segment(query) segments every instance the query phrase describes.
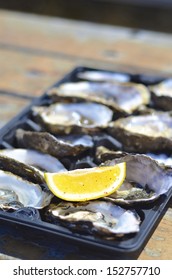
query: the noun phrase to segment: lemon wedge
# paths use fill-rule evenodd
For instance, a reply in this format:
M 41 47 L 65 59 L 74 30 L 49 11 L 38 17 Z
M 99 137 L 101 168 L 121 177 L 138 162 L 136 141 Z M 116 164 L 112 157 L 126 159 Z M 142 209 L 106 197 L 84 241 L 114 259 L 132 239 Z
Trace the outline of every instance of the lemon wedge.
M 107 166 L 90 168 L 71 170 L 73 171 L 68 171 L 56 173 L 44 173 L 46 183 L 47 183 L 48 187 L 53 194 L 58 197 L 64 200 L 69 201 L 84 201 L 91 200 L 103 197 L 109 195 L 117 190 L 122 184 L 125 178 L 126 174 L 126 163 L 124 162 L 111 166 Z

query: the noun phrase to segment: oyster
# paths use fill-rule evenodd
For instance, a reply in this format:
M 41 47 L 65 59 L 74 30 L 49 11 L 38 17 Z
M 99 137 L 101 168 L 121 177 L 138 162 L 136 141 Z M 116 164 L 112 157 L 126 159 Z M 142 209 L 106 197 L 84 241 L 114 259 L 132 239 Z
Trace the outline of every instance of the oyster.
M 33 107 L 33 114 L 35 118 L 40 123 L 51 133 L 56 134 L 82 133 L 90 134 L 98 131 L 102 128 L 105 128 L 110 121 L 111 121 L 113 116 L 113 112 L 107 107 L 103 105 L 89 102 L 90 103 L 59 103 L 53 104 L 47 107 Z
M 145 155 L 141 154 L 131 154 L 123 153 L 119 158 L 119 154 L 115 155 L 115 152 L 113 152 L 109 161 L 104 162 L 104 165 L 112 165 L 117 164 L 121 162 L 126 162 L 127 168 L 126 178 L 122 186 L 118 189 L 119 190 L 115 192 L 110 196 L 103 199 L 111 200 L 117 203 L 128 204 L 136 203 L 141 202 L 149 202 L 153 201 L 162 195 L 167 193 L 172 186 L 172 169 L 165 166 L 159 165 L 156 161 Z
M 128 74 L 120 73 L 114 73 L 106 71 L 98 71 L 94 70 L 96 71 L 89 71 L 79 72 L 77 75 L 78 78 L 87 80 L 91 81 L 100 82 L 121 82 L 121 83 L 125 82 L 129 82 L 130 80 L 130 76 Z
M 69 136 L 58 138 L 49 133 L 45 132 L 37 132 L 27 131 L 20 129 L 19 128 L 16 132 L 16 138 L 19 146 L 21 147 L 34 149 L 53 156 L 57 158 L 61 158 L 67 156 L 74 156 L 78 155 L 83 152 L 92 148 L 93 146 L 93 142 L 91 137 L 87 135 L 81 136 L 82 135 L 76 136 Z
M 37 184 L 32 183 L 20 177 L 15 175 L 10 172 L 8 172 L 0 170 L 0 208 L 5 210 L 12 209 L 14 210 L 21 207 L 33 207 L 38 209 L 43 208 L 49 204 L 53 196 L 49 191 L 45 190 L 44 190 Z
M 62 202 L 57 205 L 50 205 L 46 215 L 47 216 L 47 220 L 57 224 L 60 221 L 65 222 L 64 225 L 69 227 L 75 230 L 80 230 L 88 232 L 101 234 L 105 236 L 114 235 L 123 235 L 138 232 L 139 230 L 140 219 L 138 215 L 131 211 L 127 210 L 115 205 L 114 203 L 102 201 L 92 201 L 85 203 L 76 203 Z
M 137 109 L 144 104 L 148 104 L 150 100 L 150 94 L 148 90 L 144 85 L 131 83 L 101 83 L 81 82 L 76 83 L 65 83 L 56 88 L 51 89 L 48 94 L 55 101 L 67 100 L 74 101 L 79 100 L 83 100 L 100 103 L 105 105 L 112 109 L 114 112 L 119 114 L 119 116 L 124 116 L 133 112 Z
M 157 84 L 153 85 L 149 87 L 152 94 L 152 99 L 156 107 L 160 108 L 161 109 L 168 111 L 172 110 L 172 79 L 167 79 Z
M 137 116 L 131 116 L 126 118 L 122 118 L 110 123 L 107 130 L 109 134 L 110 134 L 123 144 L 123 150 L 130 152 L 137 152 L 144 153 L 156 151 L 163 151 L 167 150 L 172 151 L 172 117 L 170 113 L 164 112 L 157 112 L 151 115 Z
M 161 164 L 171 167 L 172 167 L 172 156 L 170 155 L 168 155 L 164 153 L 156 153 L 158 154 L 152 153 L 151 153 L 146 154 Z
M 31 166 L 30 166 L 19 161 L 1 154 L 0 157 L 0 170 L 11 172 L 14 174 L 23 178 L 30 182 L 32 182 L 36 184 L 45 184 L 45 182 L 44 178 L 40 172 Z
M 6 149 L 0 150 L 0 155 L 4 155 L 8 157 L 12 158 L 30 166 L 38 168 L 40 170 L 50 172 L 57 172 L 66 170 L 64 166 L 55 158 L 47 154 L 44 154 L 39 152 L 35 150 L 23 149 L 18 148 L 14 149 Z M 26 146 L 28 146 L 27 144 L 26 142 Z

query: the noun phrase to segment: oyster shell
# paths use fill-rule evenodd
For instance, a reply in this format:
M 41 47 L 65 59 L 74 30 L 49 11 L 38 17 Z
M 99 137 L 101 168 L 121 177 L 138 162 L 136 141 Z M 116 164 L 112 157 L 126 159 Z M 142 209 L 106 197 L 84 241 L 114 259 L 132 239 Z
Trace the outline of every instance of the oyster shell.
M 100 131 L 101 128 L 105 128 L 110 121 L 111 121 L 113 116 L 113 112 L 107 107 L 103 105 L 89 102 L 90 103 L 59 103 L 53 104 L 47 107 L 33 107 L 33 114 L 35 118 L 43 126 L 50 132 L 54 134 L 84 133 L 88 134 L 93 133 Z
M 137 116 L 132 116 L 124 118 L 119 119 L 116 121 L 110 123 L 107 130 L 109 134 L 110 134 L 123 144 L 123 150 L 130 152 L 136 152 L 145 153 L 149 152 L 158 151 L 172 150 L 172 117 L 170 113 L 164 112 L 157 112 L 151 115 Z
M 158 154 L 152 153 L 148 153 L 147 155 L 154 159 L 155 160 L 160 164 L 162 164 L 166 166 L 172 167 L 172 155 L 168 155 L 164 153 L 156 153 Z
M 152 99 L 156 107 L 157 107 L 164 110 L 168 111 L 172 110 L 172 79 L 167 79 L 159 83 L 149 87 L 152 94 Z
M 172 169 L 159 164 L 154 160 L 147 156 L 142 154 L 128 154 L 124 153 L 119 157 L 118 153 L 116 158 L 115 153 L 116 152 L 112 152 L 111 160 L 105 162 L 104 165 L 112 165 L 117 164 L 121 162 L 126 162 L 127 168 L 126 178 L 123 185 L 115 192 L 110 196 L 103 199 L 109 199 L 117 203 L 128 204 L 136 203 L 141 202 L 149 202 L 153 201 L 162 195 L 167 193 L 172 186 Z
M 8 149 L 0 150 L 0 155 L 4 155 L 8 157 L 12 158 L 30 166 L 38 168 L 40 170 L 50 172 L 56 172 L 63 171 L 67 170 L 65 168 L 60 161 L 50 155 L 41 153 L 35 150 L 23 149 L 18 148 L 14 149 Z M 26 146 L 28 146 L 27 144 L 26 142 Z
M 39 209 L 43 208 L 48 205 L 49 205 L 51 200 L 53 196 L 49 191 L 44 190 L 37 184 L 32 183 L 20 177 L 15 175 L 10 172 L 8 172 L 0 170 L 0 208 L 6 210 L 11 209 L 15 210 L 16 208 L 23 207 L 33 207 Z
M 91 71 L 87 70 L 89 71 L 79 72 L 77 75 L 78 78 L 87 80 L 91 81 L 100 82 L 122 82 L 120 83 L 129 82 L 130 80 L 130 76 L 128 74 L 120 73 L 114 73 L 106 71 Z
M 93 142 L 91 137 L 87 135 L 81 136 L 82 135 L 76 136 L 69 136 L 58 138 L 49 133 L 45 132 L 37 132 L 27 131 L 20 129 L 19 128 L 16 132 L 16 138 L 19 146 L 21 147 L 34 149 L 53 156 L 57 158 L 61 158 L 67 156 L 74 156 L 78 155 L 87 150 L 91 149 L 93 146 Z
M 115 112 L 122 116 L 130 114 L 140 107 L 140 106 L 144 104 L 148 104 L 150 100 L 150 94 L 148 90 L 144 85 L 131 83 L 101 83 L 81 82 L 76 83 L 65 83 L 56 88 L 51 89 L 48 94 L 55 101 L 67 100 L 74 101 L 79 100 L 83 100 L 100 103 L 105 105 L 111 108 Z
M 48 220 L 52 222 L 57 223 L 61 221 L 65 222 L 64 225 L 69 227 L 72 229 L 101 234 L 105 236 L 114 235 L 123 235 L 138 232 L 139 230 L 140 218 L 133 212 L 122 208 L 118 206 L 114 205 L 114 203 L 102 201 L 92 201 L 85 203 L 76 203 L 62 202 L 57 205 L 51 205 L 48 210 L 46 215 Z
M 44 178 L 40 172 L 31 166 L 30 166 L 12 158 L 8 157 L 4 155 L 0 155 L 0 170 L 11 172 L 16 175 L 21 177 L 30 182 L 32 182 L 38 184 L 45 184 L 45 182 Z

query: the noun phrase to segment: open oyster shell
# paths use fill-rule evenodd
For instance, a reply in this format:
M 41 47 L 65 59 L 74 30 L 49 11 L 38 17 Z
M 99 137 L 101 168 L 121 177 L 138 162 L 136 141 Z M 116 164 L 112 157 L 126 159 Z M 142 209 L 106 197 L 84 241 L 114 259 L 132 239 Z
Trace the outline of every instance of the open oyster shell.
M 106 160 L 103 165 L 112 165 L 117 164 L 121 162 L 126 162 L 127 167 L 126 168 L 127 172 L 126 174 L 126 178 L 122 186 L 115 192 L 111 195 L 105 198 L 106 199 L 113 201 L 117 203 L 126 204 L 131 204 L 141 202 L 149 202 L 153 201 L 162 195 L 167 193 L 172 186 L 172 169 L 162 165 L 158 164 L 158 162 L 147 156 L 142 154 L 133 154 L 121 153 L 112 152 L 111 155 L 109 150 L 110 160 L 107 161 L 108 155 L 106 151 Z M 99 161 L 100 159 L 100 153 L 99 155 Z
M 40 172 L 34 168 L 33 167 L 14 159 L 1 154 L 0 157 L 0 170 L 1 170 L 13 173 L 14 174 L 17 176 L 21 177 L 30 182 L 37 184 L 44 184 L 45 182 L 44 178 Z
M 116 121 L 110 123 L 107 130 L 109 134 L 110 134 L 123 144 L 123 150 L 130 152 L 137 152 L 144 153 L 156 151 L 172 150 L 172 115 L 168 112 L 157 112 L 150 115 L 136 116 L 132 116 L 124 118 L 119 119 Z
M 4 155 L 6 156 L 14 159 L 30 166 L 35 167 L 40 170 L 42 171 L 53 172 L 65 171 L 66 170 L 65 168 L 59 160 L 54 157 L 47 154 L 44 154 L 39 152 L 35 150 L 25 149 L 15 148 L 17 149 L 6 149 L 0 150 L 0 155 Z M 27 142 L 26 145 L 28 148 Z M 32 143 L 32 142 L 33 141 L 29 142 Z
M 150 93 L 144 85 L 131 83 L 103 83 L 81 82 L 76 83 L 65 83 L 56 88 L 51 89 L 48 94 L 55 102 L 65 100 L 76 101 L 80 100 L 81 101 L 83 100 L 91 102 L 95 102 L 103 104 L 109 107 L 116 113 L 120 116 L 124 116 L 133 112 L 141 106 L 141 105 L 148 104 L 150 100 Z
M 89 71 L 89 70 L 87 71 L 79 72 L 77 75 L 78 78 L 87 80 L 97 82 L 122 82 L 120 83 L 129 82 L 130 80 L 130 76 L 128 74 L 120 73 L 114 73 L 106 71 Z
M 27 131 L 20 129 L 19 128 L 16 132 L 16 138 L 19 146 L 22 147 L 27 148 L 34 149 L 53 156 L 57 158 L 61 158 L 65 156 L 74 156 L 78 155 L 87 150 L 91 149 L 93 146 L 93 142 L 91 137 L 87 135 L 71 136 L 61 137 L 58 138 L 49 133 L 45 132 L 37 132 Z
M 49 205 L 51 200 L 53 196 L 50 192 L 45 189 L 44 190 L 37 184 L 35 184 L 24 179 L 10 172 L 8 172 L 0 170 L 0 208 L 6 210 L 12 209 L 15 210 L 21 207 L 33 207 L 39 209 L 43 208 L 48 205 Z
M 153 85 L 149 87 L 152 94 L 152 99 L 156 107 L 157 107 L 164 110 L 168 111 L 172 110 L 172 79 L 167 79 L 155 85 Z
M 33 107 L 33 115 L 36 120 L 44 127 L 50 132 L 54 134 L 86 133 L 87 134 L 94 133 L 99 131 L 103 128 L 107 127 L 107 124 L 111 121 L 113 116 L 113 112 L 107 107 L 103 105 L 95 103 L 87 102 L 89 103 L 58 103 L 45 107 Z
M 86 203 L 76 203 L 62 202 L 57 205 L 50 205 L 46 214 L 48 220 L 54 223 L 58 223 L 59 221 L 63 221 L 65 226 L 69 227 L 74 230 L 95 233 L 105 236 L 116 236 L 120 235 L 121 236 L 126 234 L 135 233 L 139 231 L 140 218 L 134 212 L 127 210 L 115 205 L 114 203 L 102 201 L 96 200 L 98 201 L 90 201 Z

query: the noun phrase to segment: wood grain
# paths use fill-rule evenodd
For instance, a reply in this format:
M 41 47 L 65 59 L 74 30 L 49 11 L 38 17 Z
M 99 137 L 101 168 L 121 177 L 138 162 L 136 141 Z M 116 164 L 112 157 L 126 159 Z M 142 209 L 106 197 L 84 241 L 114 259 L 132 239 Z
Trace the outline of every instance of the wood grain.
M 156 74 L 170 76 L 172 75 L 172 36 L 162 33 L 148 32 L 141 30 L 137 31 L 132 29 L 123 28 L 112 26 L 87 23 L 56 18 L 44 17 L 19 13 L 14 13 L 0 10 L 0 62 L 1 66 L 0 71 L 0 127 L 14 116 L 31 101 L 23 98 L 23 96 L 32 98 L 40 95 L 51 85 L 77 66 L 82 65 L 107 69 L 124 71 L 135 73 Z M 144 249 L 139 258 L 140 260 L 151 259 L 172 259 L 172 248 L 170 244 L 172 243 L 172 202 L 165 215 Z M 21 98 L 15 96 L 16 92 Z

